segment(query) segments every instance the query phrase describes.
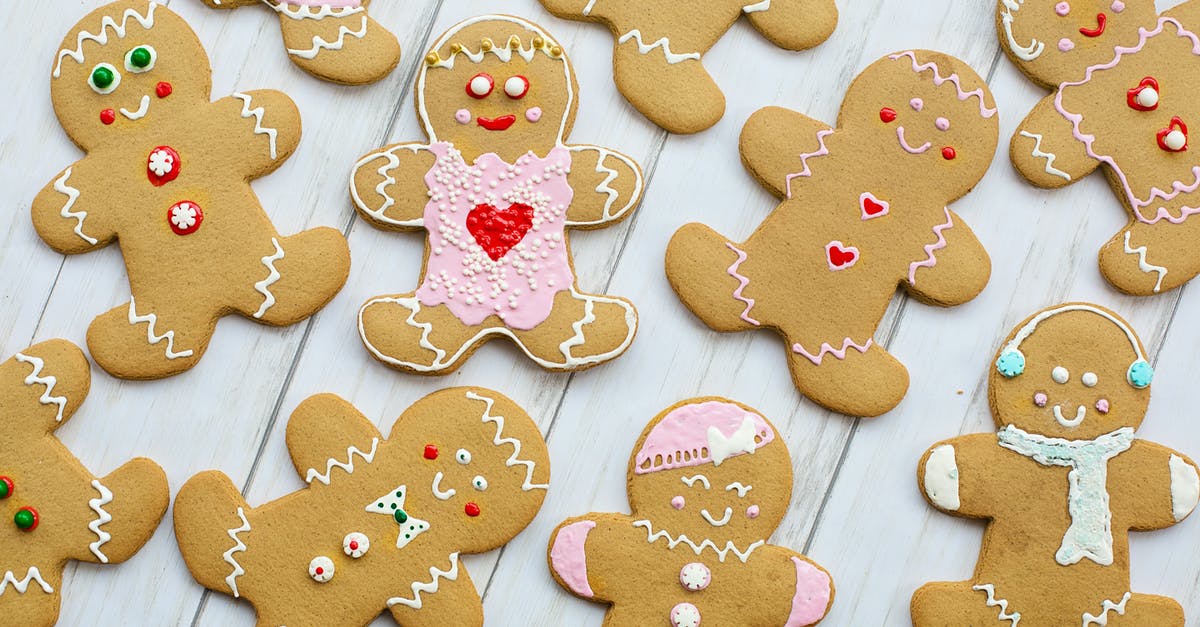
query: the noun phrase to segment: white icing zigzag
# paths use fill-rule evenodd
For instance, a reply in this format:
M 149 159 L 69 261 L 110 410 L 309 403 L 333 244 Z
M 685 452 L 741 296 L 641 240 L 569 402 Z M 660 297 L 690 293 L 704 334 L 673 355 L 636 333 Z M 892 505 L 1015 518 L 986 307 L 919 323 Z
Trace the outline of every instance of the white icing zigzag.
M 668 64 L 677 64 L 687 60 L 700 60 L 701 56 L 698 52 L 681 54 L 672 52 L 668 38 L 663 37 L 650 44 L 646 44 L 643 40 L 642 34 L 639 29 L 634 29 L 623 35 L 619 38 L 618 43 L 623 44 L 632 39 L 636 40 L 640 54 L 645 55 L 657 48 L 661 48 Z
M 996 599 L 994 588 L 992 584 L 973 585 L 972 589 L 976 591 L 984 591 L 987 595 L 987 601 L 986 603 L 988 607 L 1000 607 L 999 612 L 998 619 L 1011 621 L 1011 627 L 1017 627 L 1019 621 L 1021 616 L 1019 612 L 1009 614 L 1007 611 L 1008 600 L 1004 599 Z
M 165 350 L 165 356 L 170 360 L 192 356 L 194 352 L 190 349 L 180 352 L 173 351 L 174 330 L 169 330 L 161 335 L 156 335 L 155 328 L 157 321 L 156 315 L 152 313 L 143 316 L 136 314 L 135 301 L 131 296 L 130 302 L 128 320 L 131 325 L 136 325 L 140 323 L 148 323 L 147 340 L 152 345 L 157 344 L 165 339 L 167 343 Z
M 82 46 L 85 41 L 93 41 L 103 46 L 108 44 L 107 28 L 112 28 L 117 37 L 123 39 L 126 33 L 129 19 L 132 18 L 136 21 L 145 29 L 150 29 L 154 26 L 153 14 L 156 5 L 152 2 L 148 2 L 148 7 L 144 16 L 136 10 L 131 8 L 124 11 L 119 25 L 111 16 L 104 16 L 98 33 L 92 33 L 82 29 L 77 36 L 77 47 L 73 50 L 64 48 L 59 53 L 55 69 L 53 73 L 54 78 L 60 78 L 62 62 L 68 56 L 81 65 L 84 61 Z
M 368 23 L 366 15 L 361 17 L 361 28 L 357 31 L 353 31 L 344 25 L 339 26 L 337 39 L 333 43 L 318 36 L 312 36 L 312 47 L 306 50 L 288 48 L 287 52 L 292 55 L 304 59 L 313 59 L 323 50 L 340 50 L 344 47 L 346 36 L 350 35 L 357 39 L 361 39 L 366 35 Z
M 65 195 L 69 198 L 60 211 L 62 217 L 68 219 L 74 218 L 77 222 L 74 231 L 79 237 L 91 244 L 97 244 L 98 240 L 83 233 L 82 227 L 88 213 L 82 210 L 76 211 L 70 211 L 80 196 L 80 191 L 76 188 L 69 186 L 67 182 L 72 173 L 72 168 L 68 168 L 59 179 L 54 182 L 54 190 Z
M 1041 148 L 1041 144 L 1044 136 L 1021 130 L 1020 135 L 1024 137 L 1035 139 L 1035 144 L 1031 153 L 1034 158 L 1046 158 L 1045 171 L 1049 174 L 1060 177 L 1068 181 L 1072 180 L 1069 174 L 1053 166 L 1053 164 L 1057 157 L 1057 155 L 1048 152 L 1044 152 Z
M 275 2 L 271 0 L 262 0 L 262 2 L 273 9 L 278 13 L 285 15 L 294 20 L 313 19 L 322 19 L 326 17 L 340 18 L 364 12 L 365 8 L 361 6 L 349 6 L 336 8 L 328 5 L 322 5 L 315 13 L 312 6 L 294 6 L 284 2 Z
M 19 594 L 25 593 L 31 581 L 36 581 L 44 592 L 48 594 L 53 593 L 53 589 L 42 577 L 37 567 L 30 567 L 24 579 L 18 581 L 12 571 L 6 571 L 0 581 L 0 595 L 2 595 L 9 584 L 13 586 Z
M 328 458 L 326 471 L 322 474 L 314 468 L 310 468 L 307 472 L 305 481 L 310 484 L 316 480 L 326 485 L 330 485 L 331 472 L 335 467 L 343 469 L 348 474 L 352 474 L 354 470 L 354 457 L 357 453 L 368 464 L 372 463 L 377 450 L 379 438 L 375 436 L 372 440 L 370 453 L 365 453 L 355 446 L 350 446 L 347 450 L 347 459 L 345 463 L 333 458 Z
M 282 277 L 275 266 L 275 262 L 284 258 L 285 254 L 277 239 L 272 237 L 271 241 L 276 251 L 272 254 L 261 258 L 261 262 L 269 271 L 268 277 L 254 284 L 254 289 L 264 296 L 264 301 L 252 316 L 257 319 L 261 318 L 276 302 L 274 295 L 270 292 L 269 287 L 278 281 Z
M 399 226 L 418 227 L 425 225 L 423 217 L 407 221 L 394 220 L 385 216 L 386 210 L 395 204 L 395 200 L 384 190 L 398 181 L 390 173 L 400 165 L 400 160 L 395 153 L 399 150 L 410 150 L 414 155 L 424 150 L 428 150 L 427 146 L 415 144 L 402 144 L 381 152 L 372 153 L 366 156 L 355 165 L 355 172 L 370 161 L 380 157 L 386 158 L 387 162 L 377 170 L 378 174 L 384 178 L 375 188 L 376 193 L 385 199 L 383 205 L 377 209 L 373 209 L 367 206 L 360 196 L 353 180 L 351 182 L 351 193 L 357 206 L 376 220 L 385 223 Z
M 234 559 L 233 554 L 237 552 L 245 552 L 247 547 L 237 535 L 239 533 L 251 530 L 251 526 L 245 516 L 243 508 L 239 507 L 237 510 L 237 514 L 242 523 L 242 526 L 227 530 L 228 536 L 235 541 L 235 545 L 223 553 L 223 559 L 233 567 L 233 571 L 225 579 L 235 598 L 240 597 L 236 582 L 237 577 L 245 574 L 243 567 Z
M 559 348 L 568 364 L 574 359 L 571 353 L 571 347 L 582 345 L 586 342 L 583 331 L 583 327 L 596 321 L 596 317 L 594 313 L 594 301 L 588 297 L 585 302 L 585 313 L 583 317 L 572 324 L 574 335 L 561 343 Z
M 241 113 L 241 117 L 245 118 L 254 117 L 255 123 L 254 134 L 267 134 L 270 144 L 270 154 L 272 159 L 277 159 L 277 154 L 276 142 L 277 136 L 277 130 L 273 128 L 263 126 L 263 117 L 266 111 L 261 106 L 254 109 L 249 108 L 252 100 L 250 96 L 243 93 L 234 93 L 233 96 L 243 101 Z
M 621 217 L 633 207 L 635 201 L 640 197 L 642 188 L 644 183 L 641 175 L 636 166 L 628 157 L 599 146 L 572 146 L 568 148 L 573 152 L 581 152 L 591 150 L 599 152 L 595 172 L 605 175 L 605 179 L 595 188 L 596 193 L 608 195 L 601 218 L 593 222 L 584 222 L 568 221 L 568 226 L 583 226 L 599 224 Z M 611 211 L 612 206 L 619 196 L 619 192 L 611 187 L 611 183 L 619 177 L 619 172 L 604 165 L 604 160 L 609 157 L 613 157 L 624 162 L 634 174 L 636 178 L 634 189 L 627 204 L 614 214 Z
M 97 535 L 98 540 L 89 544 L 89 549 L 103 563 L 107 564 L 109 560 L 105 554 L 100 550 L 101 546 L 111 540 L 111 534 L 99 528 L 112 520 L 112 516 L 102 507 L 112 502 L 113 493 L 96 479 L 91 482 L 92 487 L 98 491 L 100 497 L 88 501 L 88 505 L 97 515 L 96 519 L 88 524 L 88 528 Z
M 38 401 L 43 405 L 54 404 L 58 406 L 56 421 L 61 423 L 67 400 L 64 396 L 52 396 L 52 392 L 57 380 L 55 376 L 39 376 L 44 367 L 44 361 L 37 357 L 18 353 L 14 356 L 17 361 L 31 365 L 32 371 L 24 380 L 25 385 L 30 386 L 36 384 L 40 384 L 46 387 Z
M 430 582 L 412 582 L 411 587 L 413 595 L 411 599 L 400 597 L 393 597 L 388 599 L 387 604 L 389 608 L 399 604 L 418 610 L 422 608 L 421 592 L 432 594 L 437 592 L 439 587 L 439 579 L 443 578 L 449 581 L 456 581 L 458 574 L 458 552 L 449 554 L 450 570 L 442 570 L 431 566 L 429 570 L 431 578 Z
M 1124 252 L 1127 254 L 1136 254 L 1138 258 L 1139 269 L 1145 273 L 1149 273 L 1153 272 L 1158 274 L 1158 278 L 1153 292 L 1157 293 L 1160 291 L 1163 280 L 1168 272 L 1167 268 L 1149 263 L 1147 259 L 1148 248 L 1144 245 L 1136 248 L 1131 247 L 1131 231 L 1126 231 L 1124 235 Z
M 1104 600 L 1102 604 L 1102 611 L 1100 615 L 1094 616 L 1089 613 L 1084 613 L 1083 618 L 1082 627 L 1094 624 L 1104 627 L 1108 624 L 1108 613 L 1115 610 L 1119 615 L 1124 616 L 1126 604 L 1131 597 L 1131 592 L 1126 592 L 1121 601 L 1115 604 L 1109 600 Z
M 686 545 L 692 549 L 696 555 L 700 555 L 705 548 L 710 548 L 718 555 L 719 561 L 723 563 L 728 553 L 732 551 L 739 560 L 744 563 L 755 549 L 765 544 L 765 540 L 759 540 L 749 545 L 744 552 L 737 549 L 732 540 L 728 541 L 724 547 L 720 549 L 711 539 L 705 539 L 698 545 L 685 535 L 681 535 L 677 538 L 672 538 L 670 534 L 663 530 L 654 533 L 650 520 L 638 520 L 633 523 L 633 527 L 642 527 L 646 529 L 648 536 L 647 541 L 652 544 L 662 538 L 666 538 L 668 542 L 668 548 L 673 549 L 681 543 Z
M 469 399 L 484 402 L 486 406 L 482 419 L 483 423 L 496 422 L 496 434 L 493 440 L 493 445 L 511 444 L 514 448 L 514 452 L 506 461 L 506 466 L 510 467 L 518 465 L 523 465 L 527 467 L 526 477 L 522 486 L 523 490 L 527 491 L 531 489 L 548 489 L 548 484 L 533 484 L 532 479 L 535 465 L 532 461 L 518 459 L 522 444 L 514 438 L 503 438 L 504 417 L 491 415 L 491 411 L 494 405 L 494 400 L 468 391 L 465 396 Z

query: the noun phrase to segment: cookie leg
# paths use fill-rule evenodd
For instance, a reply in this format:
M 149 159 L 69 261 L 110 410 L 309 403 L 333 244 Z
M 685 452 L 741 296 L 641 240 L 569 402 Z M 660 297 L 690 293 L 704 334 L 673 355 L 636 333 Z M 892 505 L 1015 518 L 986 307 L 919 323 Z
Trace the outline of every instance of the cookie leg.
M 1200 256 L 1195 252 L 1200 240 L 1200 216 L 1194 216 L 1177 225 L 1165 219 L 1153 224 L 1137 222 L 1119 232 L 1102 247 L 1099 257 L 1101 270 L 1106 279 L 1119 290 L 1134 295 L 1151 295 L 1168 291 L 1185 283 L 1200 273 Z
M 280 3 L 278 10 L 284 42 L 291 60 L 298 66 L 317 77 L 342 84 L 358 85 L 377 81 L 388 75 L 399 62 L 401 51 L 396 37 L 367 15 L 365 7 L 349 7 L 333 9 L 332 13 L 320 19 L 311 19 L 304 16 L 317 12 L 318 7 L 297 7 Z
M 256 279 L 252 290 L 245 290 L 245 299 L 237 305 L 241 313 L 270 325 L 287 326 L 306 319 L 326 304 L 340 291 L 348 276 L 350 257 L 347 242 L 339 231 L 322 226 L 290 237 L 274 237 L 250 253 L 252 270 L 248 275 Z
M 623 299 L 607 296 L 581 294 L 573 289 L 556 294 L 551 316 L 532 330 L 515 332 L 518 343 L 544 368 L 555 370 L 580 370 L 611 360 L 624 352 L 632 341 L 637 329 L 637 313 L 632 304 Z
M 745 15 L 757 31 L 777 46 L 790 50 L 804 50 L 817 45 L 826 40 L 833 33 L 839 17 L 833 0 L 773 0 L 765 3 L 761 2 L 749 4 Z
M 113 376 L 128 379 L 160 379 L 184 372 L 194 366 L 206 350 L 215 328 L 217 313 L 197 310 L 196 305 L 185 295 L 175 294 L 157 301 L 145 295 L 133 299 L 126 305 L 119 306 L 96 318 L 87 331 L 87 342 L 90 353 L 98 365 Z
M 427 306 L 420 303 L 414 293 L 374 297 L 359 310 L 359 330 L 363 343 L 376 359 L 393 368 L 420 374 L 447 374 L 458 368 L 485 337 L 494 331 L 488 327 L 470 327 L 463 324 L 444 306 Z
M 59 615 L 61 602 L 60 589 L 61 576 L 56 572 L 41 572 L 39 569 L 40 577 L 52 591 L 47 593 L 36 577 L 30 577 L 25 593 L 20 595 L 8 589 L 9 594 L 0 599 L 0 609 L 6 625 L 47 626 L 55 625 Z M 18 581 L 23 581 L 28 573 L 23 571 L 13 573 Z M 0 572 L 0 577 L 5 573 Z
M 670 240 L 666 255 L 666 270 L 669 281 L 682 302 L 707 325 L 717 331 L 728 332 L 749 330 L 759 326 L 760 322 L 754 315 L 755 282 L 745 275 L 741 266 L 747 260 L 747 253 L 740 247 L 730 242 L 706 225 L 693 223 L 683 226 Z
M 248 539 L 252 537 L 254 517 L 250 507 L 227 476 L 217 471 L 208 471 L 199 474 L 187 481 L 178 493 L 174 505 L 174 527 L 179 547 L 190 573 L 204 587 L 237 597 L 241 595 L 237 583 L 245 573 L 238 556 L 244 556 Z
M 721 119 L 725 110 L 725 99 L 719 88 L 701 64 L 701 51 L 684 49 L 685 44 L 678 39 L 671 39 L 663 32 L 644 32 L 635 26 L 619 26 L 614 52 L 614 78 L 619 89 L 632 105 L 657 125 L 673 133 L 695 133 L 711 127 Z
M 166 511 L 169 500 L 169 490 L 165 472 L 154 462 L 145 458 L 135 458 L 105 477 L 93 480 L 90 486 L 94 491 L 88 505 L 92 512 L 88 526 L 96 536 L 80 556 L 83 560 L 104 563 L 120 563 L 132 557 L 152 536 Z
M 1094 618 L 1106 617 L 1108 627 L 1118 627 L 1150 625 L 1165 627 L 1182 627 L 1185 623 L 1184 610 L 1176 600 L 1161 596 L 1138 594 L 1132 594 L 1123 607 L 1124 613 L 1118 612 L 1120 599 L 1113 599 L 1108 606 L 1102 605 L 1090 610 Z M 1105 613 L 1105 607 L 1110 608 Z M 1090 624 L 1105 624 L 1099 622 Z
M 788 361 L 794 383 L 803 394 L 821 406 L 852 416 L 874 417 L 893 409 L 903 398 L 909 385 L 909 376 L 904 366 L 882 347 L 869 340 L 846 338 L 837 342 L 824 343 L 819 346 L 802 346 L 789 338 Z
M 914 627 L 961 627 L 965 625 L 1007 625 L 1011 622 L 1008 618 L 1010 614 L 1019 612 L 1019 608 L 1010 607 L 1000 591 L 993 589 L 990 597 L 987 589 L 975 590 L 970 582 L 940 583 L 926 584 L 914 593 L 910 607 Z

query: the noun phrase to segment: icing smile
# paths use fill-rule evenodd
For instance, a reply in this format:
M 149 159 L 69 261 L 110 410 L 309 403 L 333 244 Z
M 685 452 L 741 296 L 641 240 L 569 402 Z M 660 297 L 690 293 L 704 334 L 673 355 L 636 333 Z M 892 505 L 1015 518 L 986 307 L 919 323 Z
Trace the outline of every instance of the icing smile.
M 724 526 L 729 523 L 732 515 L 732 508 L 726 507 L 723 517 L 719 520 L 715 520 L 706 509 L 702 509 L 701 512 L 702 517 L 712 526 L 717 527 Z
M 151 100 L 148 95 L 143 95 L 138 109 L 132 112 L 124 108 L 120 108 L 120 113 L 130 120 L 133 121 L 143 118 L 148 112 Z
M 1093 38 L 1101 36 L 1104 33 L 1106 26 L 1107 17 L 1105 13 L 1098 13 L 1096 19 L 1097 21 L 1097 25 L 1094 29 L 1090 28 L 1080 28 L 1079 32 L 1085 36 Z
M 438 472 L 435 476 L 432 485 L 432 491 L 435 497 L 441 500 L 447 500 L 451 498 L 456 494 L 456 490 L 452 488 L 443 491 L 440 488 L 440 484 L 444 476 L 442 472 Z
M 920 146 L 915 148 L 909 145 L 906 141 L 904 127 L 901 126 L 897 128 L 897 135 L 900 146 L 907 152 L 911 154 L 922 154 L 931 148 L 932 144 L 930 142 L 926 142 Z
M 1072 419 L 1068 419 L 1064 417 L 1061 410 L 1061 406 L 1056 404 L 1053 408 L 1053 414 L 1057 422 L 1064 427 L 1072 428 L 1078 426 L 1083 420 L 1086 414 L 1086 407 L 1081 405 L 1077 407 L 1076 416 Z
M 477 120 L 478 125 L 490 131 L 504 131 L 511 127 L 516 121 L 516 116 L 511 114 L 492 118 L 478 117 Z

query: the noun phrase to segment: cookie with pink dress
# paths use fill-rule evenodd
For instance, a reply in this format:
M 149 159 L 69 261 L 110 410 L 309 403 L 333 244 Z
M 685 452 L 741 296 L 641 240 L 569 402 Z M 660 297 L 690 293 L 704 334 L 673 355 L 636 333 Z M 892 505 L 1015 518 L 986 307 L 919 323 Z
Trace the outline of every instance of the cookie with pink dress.
M 627 493 L 633 514 L 594 513 L 564 521 L 552 534 L 547 559 L 556 582 L 580 598 L 610 605 L 604 624 L 613 627 L 656 625 L 696 627 L 702 624 L 752 627 L 817 625 L 824 618 L 833 603 L 834 587 L 829 572 L 797 552 L 766 543 L 787 512 L 792 490 L 792 465 L 787 446 L 772 424 L 754 409 L 722 398 L 710 397 L 682 401 L 661 412 L 645 429 L 629 462 Z
M 566 52 L 543 28 L 520 18 L 494 15 L 467 19 L 440 37 L 424 60 L 417 77 L 417 110 L 429 141 L 394 144 L 368 154 L 355 166 L 350 192 L 360 215 L 377 228 L 400 231 L 423 230 L 427 232 L 425 260 L 415 292 L 374 297 L 360 309 L 358 330 L 373 357 L 393 368 L 423 374 L 446 374 L 458 368 L 478 346 L 495 337 L 505 336 L 545 370 L 583 370 L 617 357 L 627 349 L 637 329 L 637 312 L 626 299 L 580 291 L 572 264 L 568 230 L 606 227 L 627 217 L 641 200 L 644 179 L 638 166 L 631 158 L 604 147 L 565 143 L 576 114 L 579 90 Z

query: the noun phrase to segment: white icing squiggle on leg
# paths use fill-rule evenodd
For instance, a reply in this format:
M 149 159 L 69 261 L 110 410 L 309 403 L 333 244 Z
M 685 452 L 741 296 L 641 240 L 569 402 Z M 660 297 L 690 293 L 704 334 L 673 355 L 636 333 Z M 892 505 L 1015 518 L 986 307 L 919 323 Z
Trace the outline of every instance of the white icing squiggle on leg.
M 1127 230 L 1124 234 L 1124 244 L 1123 251 L 1127 254 L 1137 254 L 1139 269 L 1144 273 L 1157 273 L 1158 277 L 1154 290 L 1155 294 L 1159 292 L 1163 281 L 1168 272 L 1167 268 L 1149 263 L 1147 259 L 1148 248 L 1144 245 L 1135 248 L 1131 246 L 1131 232 Z
M 1036 158 L 1046 158 L 1045 171 L 1049 174 L 1060 177 L 1068 181 L 1073 180 L 1068 173 L 1052 166 L 1058 155 L 1052 153 L 1046 152 L 1041 149 L 1041 143 L 1043 140 L 1043 136 L 1025 131 L 1020 131 L 1021 136 L 1034 139 L 1035 143 L 1031 155 Z
M 44 361 L 37 357 L 17 353 L 14 358 L 20 362 L 29 364 L 33 370 L 24 380 L 25 385 L 30 386 L 37 384 L 44 385 L 45 389 L 39 399 L 40 403 L 44 405 L 53 404 L 58 406 L 56 422 L 62 421 L 67 399 L 63 396 L 55 396 L 51 394 L 57 382 L 56 376 L 40 376 L 44 366 Z
M 92 480 L 91 485 L 100 494 L 99 498 L 91 499 L 87 503 L 98 517 L 87 525 L 90 530 L 95 533 L 98 539 L 89 544 L 89 549 L 103 563 L 107 564 L 109 560 L 105 554 L 100 550 L 101 546 L 111 540 L 111 534 L 101 529 L 102 526 L 112 521 L 112 516 L 102 507 L 112 502 L 113 494 L 109 489 L 97 480 Z
M 224 579 L 230 588 L 234 597 L 236 598 L 240 597 L 236 582 L 237 577 L 245 574 L 245 571 L 232 555 L 237 552 L 245 552 L 247 547 L 237 535 L 239 533 L 251 530 L 251 526 L 245 516 L 243 508 L 239 507 L 237 510 L 237 514 L 242 523 L 242 526 L 227 530 L 228 536 L 235 541 L 235 545 L 227 551 L 223 553 L 223 559 L 233 567 L 233 572 Z
M 275 262 L 284 258 L 285 254 L 277 239 L 273 237 L 271 241 L 276 251 L 272 254 L 261 258 L 261 262 L 269 271 L 268 277 L 254 284 L 254 289 L 264 296 L 264 301 L 253 315 L 255 319 L 259 319 L 277 302 L 272 292 L 268 289 L 280 279 L 281 275 L 275 266 Z
M 1110 611 L 1116 611 L 1117 615 L 1125 616 L 1125 605 L 1131 597 L 1131 592 L 1126 592 L 1119 603 L 1114 603 L 1109 600 L 1102 601 L 1102 610 L 1100 614 L 1095 616 L 1089 613 L 1084 613 L 1082 617 L 1082 627 L 1086 627 L 1093 624 L 1103 627 L 1108 624 L 1108 615 Z
M 1008 601 L 1005 599 L 996 599 L 995 594 L 994 586 L 990 584 L 973 585 L 972 589 L 976 591 L 984 591 L 987 595 L 987 599 L 986 603 L 988 607 L 1000 607 L 999 612 L 998 619 L 1002 621 L 1007 620 L 1011 622 L 1011 627 L 1017 627 L 1021 616 L 1020 612 L 1007 613 Z
M 667 37 L 663 37 L 649 44 L 645 43 L 640 30 L 634 29 L 621 36 L 618 40 L 618 44 L 624 44 L 631 40 L 636 40 L 640 54 L 646 55 L 657 48 L 661 48 L 667 63 L 673 65 L 689 60 L 700 60 L 701 56 L 700 52 L 684 53 L 675 53 L 670 48 L 670 43 Z
M 67 182 L 72 173 L 72 168 L 68 168 L 54 183 L 54 190 L 65 195 L 69 198 L 60 211 L 60 215 L 64 218 L 77 220 L 73 231 L 82 239 L 93 245 L 97 244 L 98 240 L 85 234 L 82 230 L 83 225 L 88 213 L 82 210 L 76 211 L 70 211 L 80 196 L 80 191 L 76 188 L 69 186 Z
M 294 20 L 313 19 L 321 20 L 327 17 L 342 18 L 366 11 L 360 4 L 354 2 L 346 6 L 333 6 L 329 4 L 320 5 L 319 7 L 309 4 L 282 2 L 275 0 L 262 0 L 262 2 L 277 12 Z
M 456 581 L 458 574 L 458 552 L 449 554 L 450 566 L 449 570 L 442 570 L 435 567 L 430 567 L 429 571 L 431 579 L 429 582 L 415 582 L 411 583 L 412 598 L 398 597 L 392 597 L 387 600 L 387 606 L 390 608 L 396 605 L 403 605 L 418 610 L 422 608 L 421 593 L 434 594 L 439 590 L 439 579 L 443 578 L 449 581 Z
M 0 595 L 2 595 L 10 583 L 16 591 L 21 594 L 25 593 L 31 581 L 36 581 L 39 585 L 43 592 L 49 594 L 54 592 L 53 588 L 43 579 L 39 570 L 37 567 L 30 567 L 24 579 L 18 580 L 12 571 L 6 571 L 0 581 Z
M 344 25 L 339 26 L 337 39 L 331 42 L 319 36 L 312 36 L 312 47 L 308 49 L 287 49 L 288 53 L 296 57 L 308 60 L 314 59 L 322 50 L 340 50 L 344 48 L 347 34 L 357 39 L 362 39 L 366 35 L 368 24 L 367 18 L 364 14 L 361 18 L 361 25 L 358 31 L 352 30 Z
M 155 328 L 157 321 L 157 316 L 152 313 L 141 315 L 136 313 L 135 301 L 132 296 L 130 300 L 128 319 L 129 323 L 135 326 L 140 323 L 147 323 L 147 340 L 153 346 L 165 339 L 167 343 L 165 350 L 165 356 L 171 360 L 193 356 L 193 350 L 186 350 L 179 352 L 173 351 L 173 344 L 175 333 L 172 329 L 161 335 L 156 335 Z

